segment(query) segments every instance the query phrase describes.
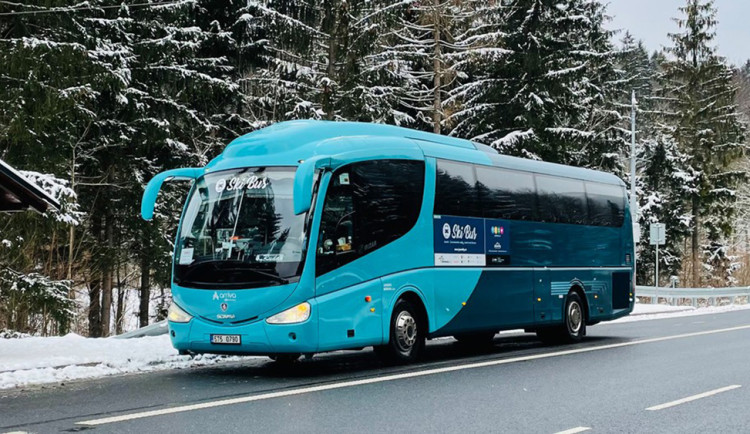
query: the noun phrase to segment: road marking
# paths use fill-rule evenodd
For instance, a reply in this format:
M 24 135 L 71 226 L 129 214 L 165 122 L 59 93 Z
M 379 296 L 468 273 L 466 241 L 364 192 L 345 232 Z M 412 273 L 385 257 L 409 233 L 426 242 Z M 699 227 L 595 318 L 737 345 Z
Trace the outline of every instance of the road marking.
M 699 336 L 750 329 L 750 325 L 689 333 L 597 346 L 503 359 L 471 363 L 462 365 L 430 369 L 356 380 L 352 380 L 315 386 L 302 387 L 294 389 L 200 403 L 173 407 L 157 410 L 146 411 L 76 422 L 79 425 L 94 426 L 145 418 L 231 405 L 331 390 L 372 384 L 438 374 L 515 363 L 597 351 Z
M 584 427 L 580 426 L 580 427 L 573 428 L 555 433 L 556 434 L 574 434 L 579 433 L 590 430 L 592 429 L 589 427 Z
M 708 397 L 724 392 L 731 390 L 736 389 L 741 387 L 741 385 L 731 385 L 725 387 L 690 396 L 685 398 L 650 407 L 644 410 L 653 411 L 660 410 L 672 407 L 689 402 Z

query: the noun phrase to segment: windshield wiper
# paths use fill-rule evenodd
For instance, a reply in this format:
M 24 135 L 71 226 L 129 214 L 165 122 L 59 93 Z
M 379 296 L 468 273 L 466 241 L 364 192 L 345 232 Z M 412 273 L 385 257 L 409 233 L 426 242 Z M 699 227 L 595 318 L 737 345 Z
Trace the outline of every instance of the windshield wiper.
M 197 271 L 203 268 L 199 266 L 209 266 L 218 272 L 237 271 L 248 271 L 264 277 L 276 283 L 285 284 L 289 283 L 289 280 L 264 270 L 252 267 L 247 263 L 235 260 L 204 260 L 194 262 L 188 265 L 184 275 L 182 278 L 187 280 Z
M 218 270 L 226 271 L 233 270 L 249 271 L 268 278 L 279 283 L 285 284 L 290 282 L 288 280 L 276 275 L 260 269 L 251 267 L 248 263 L 236 260 L 224 260 L 222 261 L 214 261 L 210 263 Z
M 274 280 L 280 283 L 285 284 L 289 283 L 289 280 L 282 278 L 281 277 L 265 271 L 256 268 L 242 267 L 238 268 L 238 269 L 250 271 L 263 276 Z

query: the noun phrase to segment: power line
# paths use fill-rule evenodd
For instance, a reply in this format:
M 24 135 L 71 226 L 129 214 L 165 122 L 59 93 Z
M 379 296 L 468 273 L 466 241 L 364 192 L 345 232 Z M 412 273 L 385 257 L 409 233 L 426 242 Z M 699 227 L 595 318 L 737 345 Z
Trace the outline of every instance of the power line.
M 175 1 L 165 1 L 150 3 L 144 3 L 126 4 L 102 6 L 90 6 L 80 7 L 60 8 L 30 11 L 22 11 L 0 12 L 0 16 L 7 16 L 26 15 L 52 13 L 57 13 L 72 12 L 88 10 L 111 9 L 126 7 L 130 8 L 135 7 L 148 7 L 183 4 L 188 2 L 180 1 Z M 0 1 L 0 3 L 15 6 L 29 6 L 5 1 Z

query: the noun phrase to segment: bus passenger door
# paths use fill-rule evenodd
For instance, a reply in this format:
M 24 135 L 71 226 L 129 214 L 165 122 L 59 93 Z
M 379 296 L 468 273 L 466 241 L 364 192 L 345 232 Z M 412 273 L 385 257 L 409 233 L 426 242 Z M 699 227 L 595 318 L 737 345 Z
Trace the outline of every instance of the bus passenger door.
M 534 268 L 534 279 L 533 286 L 534 290 L 532 304 L 533 302 L 533 322 L 536 324 L 545 324 L 553 321 L 554 313 L 554 307 L 557 301 L 553 299 L 559 296 L 552 294 L 550 280 L 550 273 L 548 269 L 544 268 Z
M 376 279 L 328 293 L 317 298 L 319 313 L 319 351 L 343 348 L 354 348 L 381 343 L 383 334 L 381 317 L 382 313 L 382 286 L 381 279 Z

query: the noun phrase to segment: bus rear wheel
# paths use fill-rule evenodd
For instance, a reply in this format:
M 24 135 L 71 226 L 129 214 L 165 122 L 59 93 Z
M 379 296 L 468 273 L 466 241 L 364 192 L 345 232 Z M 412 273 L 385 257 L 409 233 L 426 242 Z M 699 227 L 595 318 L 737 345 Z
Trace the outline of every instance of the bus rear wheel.
M 425 344 L 425 334 L 426 330 L 423 330 L 423 323 L 418 311 L 412 303 L 404 299 L 399 299 L 394 308 L 390 323 L 389 342 L 384 345 L 375 347 L 375 351 L 378 356 L 385 361 L 391 363 L 407 363 L 415 361 L 420 356 Z
M 580 342 L 586 334 L 586 316 L 585 307 L 579 295 L 574 292 L 572 292 L 567 295 L 563 320 L 563 325 L 557 327 L 540 329 L 536 332 L 539 339 L 546 343 L 567 343 Z

